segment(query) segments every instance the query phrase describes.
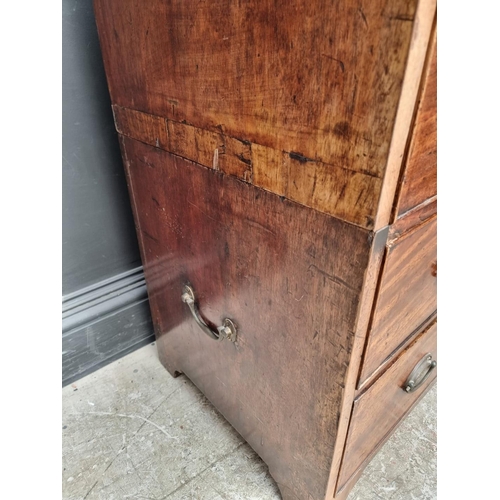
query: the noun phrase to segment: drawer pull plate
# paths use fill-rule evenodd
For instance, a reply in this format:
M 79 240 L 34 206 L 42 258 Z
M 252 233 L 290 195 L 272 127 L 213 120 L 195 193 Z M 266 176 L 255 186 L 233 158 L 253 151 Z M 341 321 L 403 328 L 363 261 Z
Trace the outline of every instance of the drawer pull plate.
M 236 342 L 237 334 L 236 326 L 232 320 L 228 318 L 223 319 L 223 324 L 215 329 L 208 325 L 201 315 L 197 306 L 194 291 L 191 286 L 185 285 L 183 288 L 183 292 L 181 296 L 181 300 L 188 305 L 193 317 L 202 330 L 212 339 L 220 341 L 226 339 L 232 342 Z
M 412 371 L 406 381 L 404 385 L 404 390 L 409 393 L 415 391 L 428 377 L 432 371 L 437 365 L 436 361 L 432 359 L 432 353 L 427 353 L 419 362 Z

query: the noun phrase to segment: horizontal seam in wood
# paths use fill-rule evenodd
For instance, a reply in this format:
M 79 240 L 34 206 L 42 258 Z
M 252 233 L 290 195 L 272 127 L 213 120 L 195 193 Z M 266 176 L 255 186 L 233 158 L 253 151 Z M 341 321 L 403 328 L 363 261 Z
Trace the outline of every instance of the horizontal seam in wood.
M 387 245 L 390 249 L 396 244 L 398 244 L 406 239 L 422 228 L 426 224 L 430 223 L 437 219 L 437 213 L 432 213 L 428 218 L 424 220 L 420 223 L 416 225 L 412 226 L 402 233 L 397 235 L 390 235 L 387 241 Z
M 407 347 L 427 332 L 434 324 L 437 317 L 437 310 L 435 310 L 406 337 L 379 365 L 370 375 L 370 376 L 361 383 L 357 388 L 358 393 L 355 395 L 354 402 L 362 396 L 393 366 L 393 364 L 399 360 L 401 355 Z M 388 362 L 392 357 L 392 362 Z
M 399 215 L 399 217 L 395 220 L 393 224 L 394 224 L 415 213 L 436 201 L 437 201 L 437 195 L 433 195 L 414 207 L 411 208 Z
M 251 146 L 253 145 L 265 148 L 290 156 L 291 159 L 294 159 L 294 155 L 303 156 L 291 151 L 286 151 L 277 149 L 244 139 L 228 135 L 218 130 L 207 129 L 198 127 L 186 121 L 178 121 L 146 112 L 114 104 L 112 108 L 119 108 L 128 112 L 144 114 L 159 120 L 163 120 L 166 124 L 169 122 L 180 125 L 191 127 L 197 130 L 210 133 L 241 142 L 244 145 Z M 337 169 L 370 177 L 382 180 L 382 176 L 363 170 L 355 170 L 343 166 L 325 162 L 320 159 L 310 158 L 306 158 L 304 163 L 316 163 Z M 115 127 L 117 132 L 133 139 L 138 140 L 135 136 L 125 134 L 118 128 L 115 117 Z M 160 146 L 154 146 L 160 149 L 183 157 L 175 152 Z
M 125 134 L 122 131 L 117 133 L 122 136 L 158 150 L 163 151 L 171 155 L 182 159 L 194 165 L 216 173 L 223 176 L 230 176 L 238 181 L 268 193 L 288 202 L 308 209 L 321 214 L 326 217 L 330 217 L 368 233 L 374 234 L 373 230 L 361 225 L 359 225 L 349 220 L 343 219 L 338 216 L 327 213 L 316 208 L 305 205 L 293 199 L 278 194 L 273 191 L 264 188 L 259 185 L 254 184 L 240 177 L 226 173 L 220 170 L 216 170 L 212 168 L 197 162 L 191 159 L 183 157 L 179 154 L 168 151 L 150 144 L 141 140 Z
M 336 492 L 336 494 L 341 493 L 352 479 L 363 469 L 365 465 L 369 463 L 387 440 L 401 424 L 418 403 L 428 392 L 435 382 L 436 377 L 433 377 L 427 386 L 401 417 L 381 439 L 377 443 L 369 454 Z M 354 410 L 354 402 L 353 404 L 353 412 Z M 340 471 L 339 473 L 339 479 L 340 477 Z

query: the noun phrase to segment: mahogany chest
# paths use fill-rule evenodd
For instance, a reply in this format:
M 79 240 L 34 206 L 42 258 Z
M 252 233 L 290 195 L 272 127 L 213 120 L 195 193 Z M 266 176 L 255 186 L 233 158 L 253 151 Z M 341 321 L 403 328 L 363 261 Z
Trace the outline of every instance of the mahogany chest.
M 368 461 L 436 378 L 436 6 L 434 0 L 220 0 L 188 2 L 184 0 L 95 0 L 95 11 L 116 124 L 120 140 L 148 288 L 160 359 L 171 375 L 186 374 L 270 467 L 284 500 L 344 499 Z

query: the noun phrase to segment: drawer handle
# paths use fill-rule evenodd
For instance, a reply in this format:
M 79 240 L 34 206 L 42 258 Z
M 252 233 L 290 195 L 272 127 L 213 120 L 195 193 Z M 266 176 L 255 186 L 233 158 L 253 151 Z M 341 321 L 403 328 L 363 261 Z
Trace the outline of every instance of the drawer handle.
M 432 359 L 431 353 L 428 353 L 422 358 L 412 371 L 409 376 L 404 385 L 404 390 L 409 393 L 415 390 L 427 379 L 429 375 L 432 371 L 437 365 L 436 361 Z
M 199 311 L 196 303 L 194 290 L 188 285 L 184 285 L 181 300 L 188 305 L 191 312 L 196 322 L 205 333 L 212 339 L 220 341 L 226 339 L 232 342 L 236 342 L 237 332 L 235 324 L 231 319 L 227 318 L 223 319 L 223 324 L 215 329 L 209 326 L 205 320 L 202 317 Z

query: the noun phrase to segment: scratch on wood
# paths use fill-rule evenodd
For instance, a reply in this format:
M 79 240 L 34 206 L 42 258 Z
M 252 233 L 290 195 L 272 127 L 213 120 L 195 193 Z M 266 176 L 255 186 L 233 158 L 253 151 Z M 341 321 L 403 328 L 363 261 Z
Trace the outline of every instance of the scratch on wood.
M 340 285 L 344 286 L 352 291 L 356 292 L 356 294 L 360 290 L 354 287 L 353 287 L 348 283 L 343 280 L 342 279 L 332 275 L 321 269 L 317 266 L 314 264 L 310 264 L 308 268 L 308 270 L 312 268 L 316 269 L 318 272 L 331 281 L 332 281 Z
M 356 75 L 354 75 L 354 87 L 352 93 L 351 101 L 348 108 L 348 113 L 353 114 L 354 113 L 357 95 L 358 79 Z
M 364 187 L 359 194 L 357 199 L 356 201 L 356 205 L 358 205 L 361 198 L 365 191 Z
M 154 164 L 148 161 L 146 157 L 142 158 L 143 157 L 138 157 L 138 160 L 145 165 L 149 167 L 154 169 L 155 168 Z
M 314 177 L 312 189 L 311 195 L 314 197 L 315 191 L 316 193 L 317 177 L 317 169 L 315 169 L 314 172 Z
M 358 11 L 363 20 L 364 23 L 367 28 L 368 28 L 368 25 L 366 17 L 363 11 L 360 6 L 360 8 L 358 8 Z
M 413 22 L 413 17 L 411 17 L 403 15 L 398 15 L 396 16 L 389 16 L 389 19 L 392 20 L 396 20 Z
M 197 209 L 208 218 L 218 223 L 221 221 L 214 218 L 209 215 L 196 205 L 188 200 L 186 200 L 189 204 Z
M 274 236 L 276 236 L 276 233 L 270 229 L 259 223 L 253 220 L 247 219 L 247 222 L 251 225 L 255 227 L 259 228 L 273 235 Z
M 141 229 L 142 234 L 143 234 L 150 239 L 156 242 L 157 243 L 159 243 L 159 241 L 158 239 L 154 237 L 143 229 Z
M 219 164 L 219 152 L 217 148 L 214 151 L 212 166 L 212 167 L 214 170 L 218 170 Z
M 322 56 L 323 56 L 330 59 L 335 61 L 339 63 L 341 70 L 344 74 L 345 70 L 345 66 L 343 62 L 343 61 L 334 57 L 330 55 L 326 54 L 323 53 Z

